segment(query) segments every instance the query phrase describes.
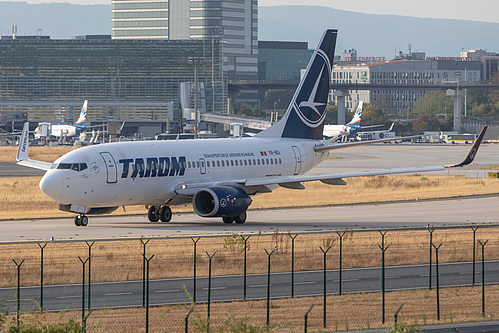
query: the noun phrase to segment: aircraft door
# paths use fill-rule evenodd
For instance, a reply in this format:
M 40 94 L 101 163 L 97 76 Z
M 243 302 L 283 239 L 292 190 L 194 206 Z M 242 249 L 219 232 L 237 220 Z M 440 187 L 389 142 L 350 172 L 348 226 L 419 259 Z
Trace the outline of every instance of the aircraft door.
M 100 153 L 105 163 L 107 172 L 107 182 L 108 184 L 117 183 L 117 169 L 115 161 L 112 155 L 108 152 L 102 152 Z
M 206 161 L 202 158 L 200 158 L 199 161 L 200 173 L 202 174 L 206 174 Z
M 302 164 L 301 154 L 299 148 L 296 146 L 292 146 L 295 158 L 295 168 L 294 175 L 300 174 L 299 173 L 301 169 L 301 162 Z

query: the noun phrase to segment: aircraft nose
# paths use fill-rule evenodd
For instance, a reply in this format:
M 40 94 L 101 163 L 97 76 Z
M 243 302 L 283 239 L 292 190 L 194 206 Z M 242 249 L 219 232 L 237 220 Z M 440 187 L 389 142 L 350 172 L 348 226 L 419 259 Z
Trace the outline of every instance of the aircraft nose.
M 54 200 L 58 202 L 63 188 L 63 178 L 61 174 L 57 172 L 49 172 L 43 176 L 41 180 L 39 185 L 41 190 L 48 196 Z

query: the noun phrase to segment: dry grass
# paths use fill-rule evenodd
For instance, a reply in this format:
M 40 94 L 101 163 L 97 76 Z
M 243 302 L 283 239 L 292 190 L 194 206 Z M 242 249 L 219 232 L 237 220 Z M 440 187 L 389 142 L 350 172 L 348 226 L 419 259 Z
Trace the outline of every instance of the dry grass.
M 138 240 L 124 240 L 122 241 L 98 241 L 92 247 L 92 281 L 96 282 L 142 280 L 142 243 Z M 190 238 L 172 239 L 151 239 L 147 245 L 147 256 L 155 255 L 150 264 L 150 279 L 188 277 L 192 277 L 193 269 L 193 242 Z M 197 244 L 197 275 L 208 276 L 208 258 L 205 252 L 217 254 L 213 257 L 212 275 L 231 275 L 243 273 L 244 244 L 240 236 L 234 234 L 223 237 L 213 237 L 201 238 Z M 55 242 L 48 244 L 44 250 L 44 280 L 47 285 L 74 283 L 79 283 L 81 279 L 81 264 L 77 257 L 87 258 L 88 254 L 88 247 L 84 242 L 62 243 Z M 17 280 L 17 271 L 12 259 L 19 261 L 26 259 L 22 267 L 22 285 L 39 285 L 40 277 L 40 250 L 37 244 L 2 244 L 0 248 L 0 287 L 14 286 Z M 272 272 L 291 271 L 291 239 L 288 234 L 275 234 L 263 236 L 254 235 L 249 238 L 247 254 L 247 273 L 263 273 L 267 271 L 267 256 L 264 250 L 276 249 L 272 259 Z M 429 262 L 429 233 L 425 229 L 414 231 L 389 231 L 385 237 L 385 244 L 389 245 L 386 255 L 386 266 L 424 264 Z M 323 266 L 323 255 L 319 247 L 325 248 L 332 247 L 327 256 L 329 269 L 338 268 L 339 236 L 333 232 L 320 234 L 301 234 L 295 240 L 295 271 L 320 270 Z M 369 232 L 355 232 L 347 231 L 343 239 L 343 268 L 357 268 L 381 266 L 381 255 L 378 246 L 381 242 L 381 236 L 377 231 Z M 434 244 L 444 243 L 439 252 L 439 262 L 460 262 L 472 260 L 472 232 L 470 228 L 449 229 L 436 230 L 433 234 Z M 499 228 L 479 228 L 476 234 L 478 240 L 489 240 L 486 250 L 486 260 L 499 259 Z M 480 251 L 475 257 L 480 260 Z
M 59 146 L 55 147 L 37 146 L 29 146 L 29 154 L 31 159 L 39 160 L 48 162 L 52 162 L 63 155 L 73 150 L 79 148 L 72 146 Z M 17 153 L 18 147 L 12 146 L 0 146 L 0 163 L 14 163 L 16 162 L 15 158 Z
M 413 175 L 411 176 L 384 176 L 364 177 L 347 179 L 348 185 L 344 186 L 331 186 L 316 182 L 306 183 L 306 190 L 295 190 L 280 188 L 271 193 L 254 197 L 250 209 L 261 209 L 281 207 L 316 206 L 324 206 L 334 204 L 349 204 L 365 202 L 375 202 L 409 200 L 447 197 L 477 195 L 495 193 L 499 193 L 499 181 L 495 179 L 467 179 L 463 176 L 427 176 Z M 1 177 L 0 182 L 0 220 L 32 218 L 66 217 L 70 214 L 58 210 L 58 205 L 42 193 L 38 186 L 40 177 Z M 129 206 L 126 214 L 145 214 L 146 212 L 143 206 Z M 192 208 L 188 206 L 171 207 L 174 212 L 192 212 Z M 121 209 L 117 211 L 112 215 L 124 215 Z
M 389 327 L 393 326 L 393 315 L 402 303 L 405 303 L 399 315 L 399 321 L 416 326 L 430 324 L 495 320 L 499 311 L 499 286 L 487 286 L 486 318 L 481 316 L 481 288 L 476 287 L 450 288 L 440 289 L 440 307 L 441 319 L 437 322 L 436 307 L 436 291 L 423 290 L 390 292 L 386 294 L 386 324 L 381 323 L 381 293 L 337 295 L 327 296 L 327 329 L 331 331 Z M 317 306 L 309 313 L 308 328 L 310 332 L 323 332 L 323 316 L 322 297 L 305 297 L 290 299 L 271 300 L 270 318 L 271 332 L 302 332 L 305 313 L 313 303 Z M 247 324 L 259 328 L 265 327 L 266 315 L 266 301 L 245 301 L 247 302 L 211 303 L 211 319 L 210 332 L 229 332 L 230 322 L 236 323 L 246 319 Z M 129 308 L 127 309 L 95 310 L 88 319 L 88 332 L 145 332 L 145 308 Z M 191 306 L 187 305 L 151 307 L 149 314 L 149 330 L 163 332 L 167 326 L 169 332 L 184 332 L 184 319 Z M 50 323 L 72 319 L 79 322 L 82 314 L 78 311 L 72 311 L 61 314 L 52 313 L 36 314 L 23 314 L 23 322 L 35 322 Z M 196 305 L 195 311 L 190 315 L 189 332 L 201 332 L 206 323 L 207 305 Z M 10 316 L 11 323 L 15 320 L 15 316 Z M 227 320 L 232 314 L 235 320 Z

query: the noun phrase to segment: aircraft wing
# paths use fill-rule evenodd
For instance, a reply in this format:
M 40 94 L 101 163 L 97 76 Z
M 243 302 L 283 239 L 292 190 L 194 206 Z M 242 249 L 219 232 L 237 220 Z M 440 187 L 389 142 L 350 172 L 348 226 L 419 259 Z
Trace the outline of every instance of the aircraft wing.
M 49 170 L 52 164 L 52 163 L 34 160 L 30 159 L 25 159 L 27 160 L 22 160 L 17 162 L 18 165 L 29 167 L 46 171 Z
M 16 156 L 17 164 L 24 166 L 44 170 L 49 170 L 52 164 L 52 163 L 34 160 L 30 159 L 28 154 L 29 144 L 29 122 L 25 122 L 23 128 L 20 141 L 19 142 L 19 146 L 18 151 Z
M 355 146 L 365 145 L 379 143 L 394 141 L 398 141 L 416 138 L 422 137 L 424 135 L 413 135 L 415 136 L 399 137 L 382 139 L 363 141 L 350 142 L 346 143 L 341 143 L 329 145 L 318 146 L 314 147 L 314 151 L 333 150 L 347 148 L 349 148 Z
M 300 189 L 304 187 L 299 182 L 316 181 L 321 181 L 324 183 L 332 185 L 343 185 L 347 184 L 341 178 L 345 178 L 380 175 L 411 173 L 435 171 L 440 171 L 449 168 L 462 167 L 473 162 L 479 147 L 482 141 L 488 126 L 485 126 L 481 132 L 465 158 L 459 163 L 451 165 L 428 166 L 401 168 L 385 169 L 345 172 L 322 174 L 301 175 L 291 176 L 268 177 L 249 179 L 244 182 L 244 186 L 252 186 L 278 184 L 283 187 Z M 338 145 L 343 146 L 350 144 Z

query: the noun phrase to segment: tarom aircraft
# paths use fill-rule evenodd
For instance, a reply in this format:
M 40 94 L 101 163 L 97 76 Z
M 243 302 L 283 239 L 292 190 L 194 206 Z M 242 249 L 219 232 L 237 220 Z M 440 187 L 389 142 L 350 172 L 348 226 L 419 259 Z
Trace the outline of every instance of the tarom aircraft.
M 35 128 L 34 134 L 35 140 L 41 139 L 42 133 L 43 124 L 48 124 L 49 133 L 46 135 L 58 138 L 62 136 L 72 137 L 77 135 L 86 128 L 86 123 L 87 105 L 89 101 L 85 100 L 83 105 L 78 119 L 73 125 L 63 124 L 53 124 L 43 123 L 39 124 L 39 126 Z
M 250 196 L 270 192 L 279 186 L 294 189 L 304 189 L 302 182 L 319 180 L 329 185 L 345 185 L 343 178 L 363 176 L 434 171 L 466 165 L 472 162 L 486 130 L 484 129 L 463 162 L 458 164 L 408 168 L 306 175 L 304 174 L 326 158 L 329 150 L 350 147 L 369 143 L 395 140 L 378 140 L 331 145 L 328 141 L 322 139 L 326 105 L 329 93 L 337 30 L 326 30 L 315 52 L 283 118 L 276 124 L 252 137 L 194 140 L 123 142 L 84 147 L 65 154 L 53 163 L 31 160 L 28 156 L 28 127 L 26 122 L 17 155 L 18 164 L 31 167 L 47 170 L 40 182 L 41 190 L 60 205 L 61 210 L 78 214 L 73 221 L 78 226 L 89 224 L 87 215 L 109 213 L 120 206 L 135 205 L 146 205 L 150 222 L 170 222 L 172 215 L 170 205 L 192 203 L 195 212 L 202 217 L 221 217 L 224 223 L 244 223 L 247 216 L 246 212 L 252 201 Z

